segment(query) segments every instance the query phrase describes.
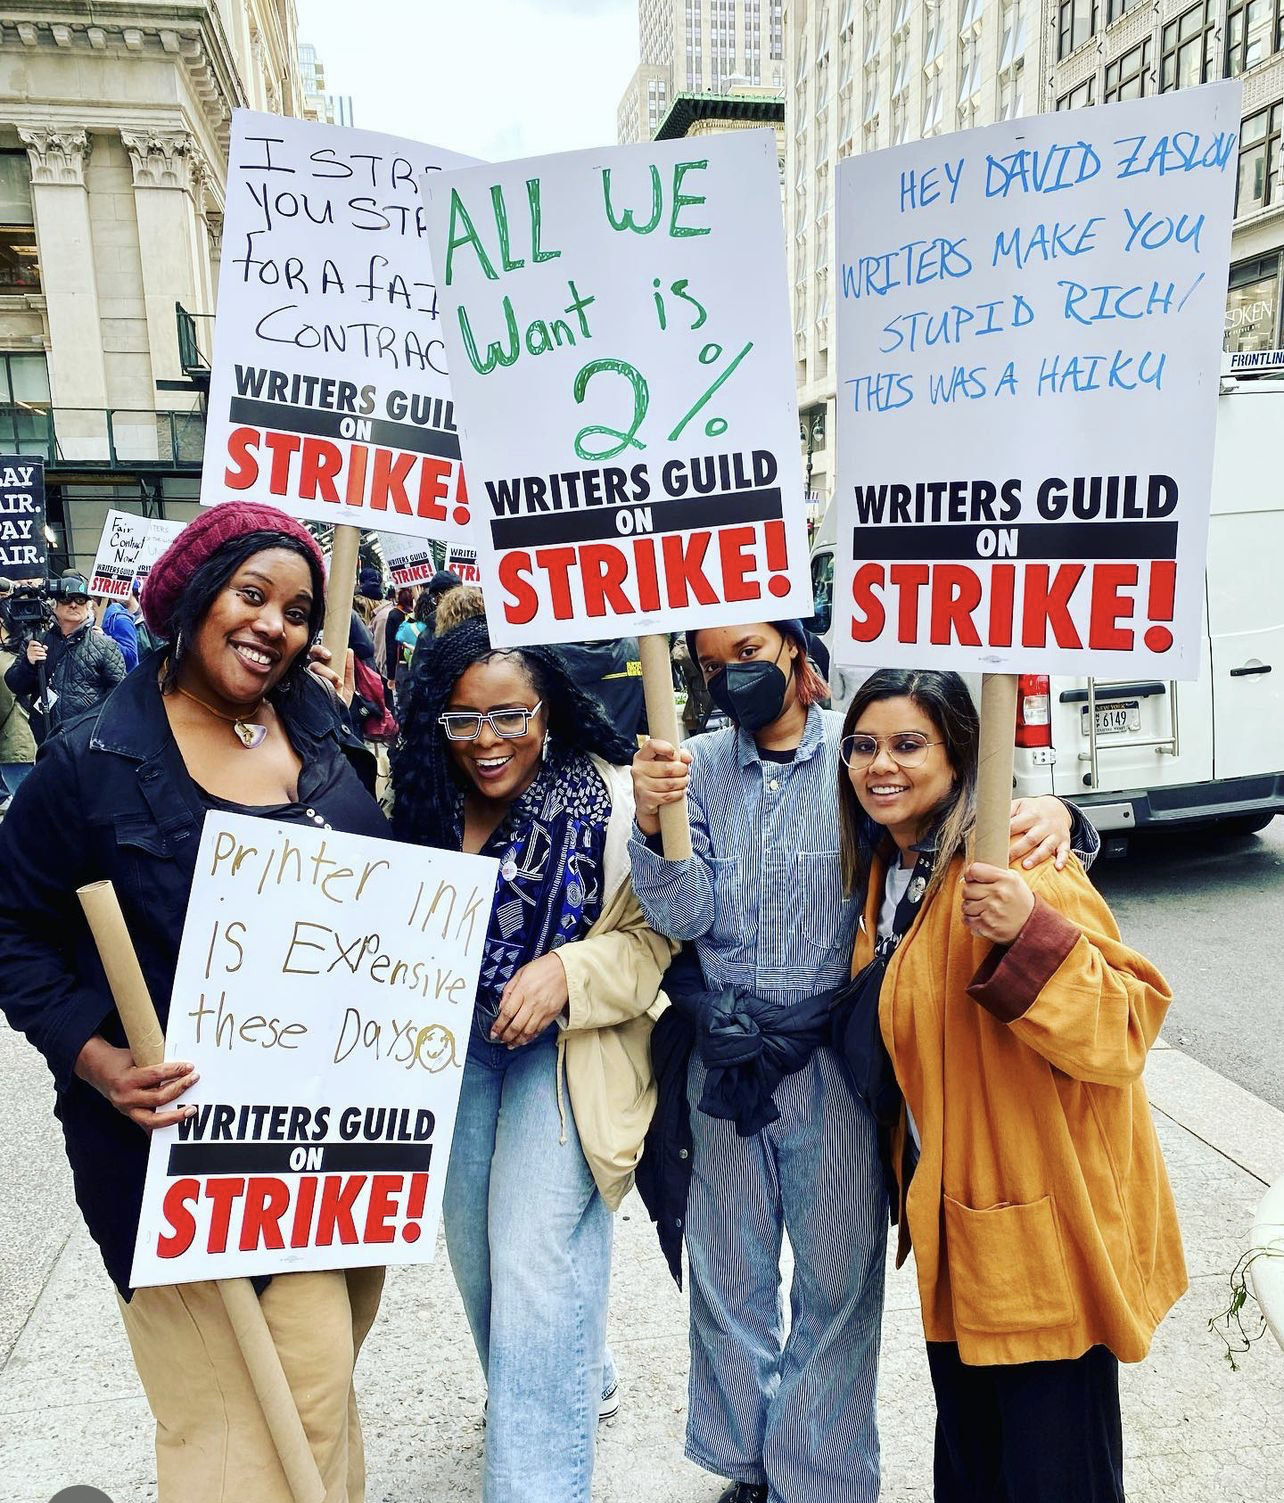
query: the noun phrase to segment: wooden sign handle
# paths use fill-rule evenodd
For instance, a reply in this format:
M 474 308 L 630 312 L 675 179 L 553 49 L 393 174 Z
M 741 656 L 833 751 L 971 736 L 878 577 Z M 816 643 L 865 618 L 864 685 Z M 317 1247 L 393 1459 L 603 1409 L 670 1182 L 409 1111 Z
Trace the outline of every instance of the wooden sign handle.
M 242 1353 L 295 1503 L 324 1503 L 325 1489 L 270 1331 L 252 1284 L 245 1277 L 217 1280 L 218 1290 Z M 78 888 L 78 896 L 97 948 L 135 1062 L 141 1066 L 164 1062 L 164 1037 L 112 883 L 106 880 Z
M 673 688 L 672 669 L 668 637 L 663 634 L 650 634 L 639 638 L 644 693 L 649 730 L 652 737 L 669 742 L 676 748 L 681 744 Z M 690 829 L 686 805 L 685 800 L 660 807 L 659 816 L 664 855 L 667 860 L 686 860 L 692 856 Z
M 985 674 L 982 681 L 974 858 L 978 861 L 1006 870 L 1009 864 L 1010 833 L 1016 712 L 1017 677 L 1009 674 Z
M 326 607 L 322 641 L 331 654 L 331 667 L 342 676 L 345 654 L 348 649 L 351 619 L 357 576 L 361 530 L 354 526 L 337 524 L 334 528 L 326 593 Z

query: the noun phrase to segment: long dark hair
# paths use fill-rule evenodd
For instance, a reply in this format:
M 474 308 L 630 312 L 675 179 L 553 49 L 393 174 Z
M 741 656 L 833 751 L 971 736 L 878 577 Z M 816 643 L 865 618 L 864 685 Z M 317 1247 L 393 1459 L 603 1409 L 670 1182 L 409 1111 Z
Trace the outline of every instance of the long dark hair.
M 223 543 L 195 570 L 179 598 L 168 624 L 170 643 L 162 688 L 166 693 L 175 687 L 195 636 L 215 600 L 238 569 L 253 556 L 272 549 L 286 550 L 304 559 L 308 567 L 312 592 L 308 624 L 308 640 L 272 690 L 272 697 L 297 691 L 308 670 L 308 647 L 321 629 L 325 611 L 325 580 L 314 556 L 298 539 L 277 530 L 263 529 L 242 534 Z
M 460 841 L 460 786 L 444 732 L 437 722 L 459 677 L 473 665 L 504 654 L 518 659 L 531 678 L 546 715 L 550 738 L 549 755 L 553 759 L 591 752 L 616 765 L 629 764 L 637 747 L 610 724 L 597 701 L 575 685 L 556 649 L 532 645 L 509 650 L 492 647 L 484 618 L 471 618 L 435 638 L 422 637 L 414 652 L 406 692 L 401 703 L 400 735 L 391 757 L 394 789 L 393 828 L 399 838 L 417 843 L 455 847 Z
M 847 711 L 841 732 L 844 738 L 852 733 L 865 709 L 872 703 L 894 698 L 909 698 L 932 721 L 944 744 L 943 749 L 954 775 L 953 786 L 930 817 L 937 844 L 927 896 L 934 895 L 954 857 L 964 852 L 974 825 L 980 718 L 964 681 L 957 673 L 947 671 L 883 669 L 872 674 L 858 690 Z M 885 835 L 862 810 L 845 767 L 839 764 L 840 862 L 846 893 L 863 893 L 874 853 L 881 847 Z

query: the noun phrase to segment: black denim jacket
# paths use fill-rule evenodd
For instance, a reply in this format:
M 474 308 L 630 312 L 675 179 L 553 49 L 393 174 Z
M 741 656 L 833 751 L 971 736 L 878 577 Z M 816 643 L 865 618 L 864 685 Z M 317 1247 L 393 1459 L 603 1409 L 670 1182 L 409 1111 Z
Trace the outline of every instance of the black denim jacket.
M 0 1009 L 45 1057 L 54 1078 L 56 1114 L 62 1125 L 78 1203 L 113 1281 L 126 1297 L 148 1149 L 147 1136 L 73 1072 L 80 1049 L 95 1032 L 120 1047 L 127 1042 L 76 894 L 77 887 L 103 879 L 113 882 L 162 1028 L 167 1020 L 176 963 L 206 806 L 187 772 L 169 726 L 157 685 L 162 653 L 148 656 L 103 703 L 48 741 L 0 826 Z M 308 681 L 275 704 L 302 763 L 298 798 L 319 808 L 335 830 L 390 838 L 390 829 L 351 761 L 369 757 L 343 730 L 334 703 L 321 685 Z

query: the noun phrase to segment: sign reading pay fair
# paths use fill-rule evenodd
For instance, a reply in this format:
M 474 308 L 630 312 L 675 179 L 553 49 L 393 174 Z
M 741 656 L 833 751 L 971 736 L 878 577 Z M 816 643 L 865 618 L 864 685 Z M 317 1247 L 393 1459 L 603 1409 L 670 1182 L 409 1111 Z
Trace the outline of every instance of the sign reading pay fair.
M 438 175 L 425 181 L 428 222 L 463 450 L 478 523 L 476 536 L 492 635 L 497 645 L 589 639 L 811 614 L 776 147 L 772 132 L 747 131 L 705 139 L 571 153 Z

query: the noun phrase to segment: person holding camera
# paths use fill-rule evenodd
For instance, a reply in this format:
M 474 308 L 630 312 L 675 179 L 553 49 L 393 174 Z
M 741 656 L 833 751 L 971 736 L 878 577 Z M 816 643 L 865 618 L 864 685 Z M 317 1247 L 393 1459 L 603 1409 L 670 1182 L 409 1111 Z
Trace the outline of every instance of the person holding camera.
M 29 640 L 4 675 L 6 685 L 29 712 L 32 732 L 38 745 L 74 718 L 100 704 L 126 674 L 125 662 L 118 645 L 94 627 L 87 582 L 82 576 L 71 575 L 50 583 L 54 624 L 42 636 Z

